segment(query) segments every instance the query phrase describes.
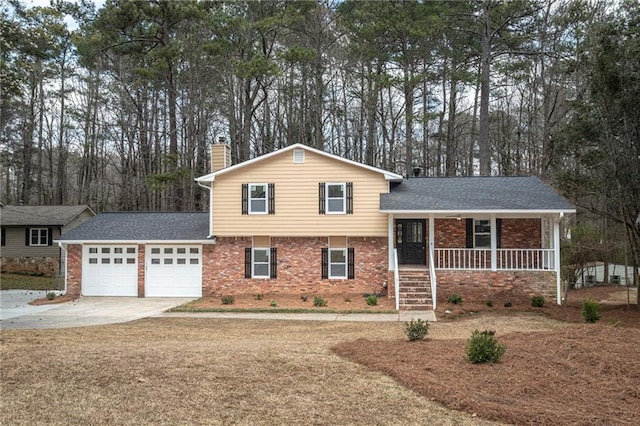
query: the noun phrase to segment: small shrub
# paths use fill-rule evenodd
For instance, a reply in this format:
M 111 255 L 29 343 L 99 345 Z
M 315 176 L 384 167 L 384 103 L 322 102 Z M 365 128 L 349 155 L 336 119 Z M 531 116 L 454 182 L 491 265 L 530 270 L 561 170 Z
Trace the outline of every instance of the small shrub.
M 428 321 L 419 319 L 415 322 L 413 319 L 409 322 L 405 323 L 405 332 L 410 342 L 411 341 L 419 341 L 424 339 L 428 333 L 429 327 Z
M 487 300 L 486 302 L 486 306 L 489 307 L 493 307 L 493 301 L 491 300 Z
M 463 302 L 463 298 L 460 295 L 456 294 L 452 294 L 447 297 L 447 302 L 455 305 L 460 304 Z
M 608 319 L 608 324 L 613 327 L 621 327 L 622 325 L 621 321 L 616 318 L 612 317 Z
M 351 303 L 352 300 L 348 297 L 346 297 L 345 299 L 344 297 L 344 302 L 347 303 Z
M 225 295 L 221 297 L 221 300 L 223 305 L 227 305 L 234 304 L 235 300 L 234 296 L 230 295 Z
M 259 301 L 264 299 L 264 295 L 262 294 L 257 294 L 255 297 L 255 299 Z
M 366 301 L 367 305 L 372 306 L 376 306 L 378 302 L 378 299 L 376 295 L 369 295 L 366 299 Z
M 277 301 L 273 300 L 270 302 L 270 306 L 273 307 L 277 307 L 278 305 Z
M 301 298 L 302 301 L 305 302 L 308 300 L 308 296 L 306 295 L 302 295 Z
M 582 314 L 585 322 L 590 323 L 595 323 L 600 319 L 599 304 L 591 298 L 586 298 L 583 303 L 582 308 Z
M 481 331 L 475 330 L 467 342 L 466 349 L 467 360 L 472 363 L 494 363 L 499 361 L 505 352 L 506 346 L 497 342 L 494 336 L 496 331 L 490 330 Z
M 507 308 L 509 308 L 513 306 L 512 302 L 510 301 L 508 301 L 504 303 L 504 307 Z
M 538 295 L 531 297 L 531 303 L 532 307 L 537 307 L 542 308 L 544 305 L 544 297 L 539 295 Z
M 316 307 L 326 307 L 327 305 L 327 301 L 323 298 L 320 296 L 315 296 L 314 298 L 313 305 Z
M 49 300 L 51 300 L 55 299 L 56 295 L 55 292 L 49 292 L 46 294 L 46 298 Z

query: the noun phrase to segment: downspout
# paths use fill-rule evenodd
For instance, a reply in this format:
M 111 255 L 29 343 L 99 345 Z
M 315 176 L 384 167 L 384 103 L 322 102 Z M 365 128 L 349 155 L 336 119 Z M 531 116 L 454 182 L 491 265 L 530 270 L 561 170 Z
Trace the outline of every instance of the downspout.
M 67 290 L 67 273 L 68 267 L 67 269 L 68 261 L 68 253 L 66 248 L 63 243 L 59 242 L 58 241 L 58 245 L 62 253 L 64 250 L 64 260 L 65 258 L 64 265 L 64 293 L 66 296 Z
M 561 275 L 561 267 L 560 263 L 561 259 L 560 254 L 560 222 L 563 218 L 564 214 L 565 213 L 561 212 L 558 216 L 557 220 L 554 220 L 553 233 L 554 255 L 554 264 L 556 272 L 556 295 L 557 293 L 556 302 L 558 305 L 562 305 Z
M 198 181 L 196 181 L 199 187 L 200 186 L 201 187 L 209 190 L 210 195 L 209 226 L 209 234 L 206 239 L 210 239 L 214 237 L 213 230 L 213 196 L 212 185 L 208 186 L 202 184 Z

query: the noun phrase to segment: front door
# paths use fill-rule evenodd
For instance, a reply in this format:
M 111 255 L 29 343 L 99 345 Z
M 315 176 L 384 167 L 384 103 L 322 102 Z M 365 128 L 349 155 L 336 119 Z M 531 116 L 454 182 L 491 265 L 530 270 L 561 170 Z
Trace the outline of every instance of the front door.
M 398 254 L 398 263 L 403 264 L 426 265 L 426 220 L 414 219 L 396 219 L 396 247 Z

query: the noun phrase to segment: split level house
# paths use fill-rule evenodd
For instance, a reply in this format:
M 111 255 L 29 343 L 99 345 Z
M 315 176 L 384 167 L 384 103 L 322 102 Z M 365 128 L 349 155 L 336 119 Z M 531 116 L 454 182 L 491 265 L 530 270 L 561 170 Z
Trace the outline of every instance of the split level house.
M 119 295 L 145 297 L 182 296 L 189 297 L 279 293 L 313 295 L 381 293 L 395 299 L 396 309 L 430 309 L 451 294 L 477 300 L 523 300 L 537 294 L 560 303 L 560 224 L 565 214 L 576 212 L 573 207 L 536 177 L 406 177 L 298 144 L 232 166 L 228 145 L 212 144 L 212 172 L 195 180 L 209 195 L 209 212 L 196 213 L 103 213 L 59 238 L 68 255 L 66 291 L 77 296 Z

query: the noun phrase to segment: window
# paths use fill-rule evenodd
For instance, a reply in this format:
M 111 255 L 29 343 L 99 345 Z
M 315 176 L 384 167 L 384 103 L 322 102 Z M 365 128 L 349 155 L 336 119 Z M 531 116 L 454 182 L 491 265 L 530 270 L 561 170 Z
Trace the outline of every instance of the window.
M 319 183 L 319 214 L 353 214 L 353 185 L 350 181 L 345 183 Z
M 49 239 L 49 232 L 48 228 L 29 228 L 29 246 L 47 246 Z
M 253 214 L 275 214 L 275 185 L 272 183 L 251 183 L 242 185 L 242 215 Z
M 252 278 L 269 278 L 269 248 L 253 248 L 253 253 Z
M 474 220 L 474 248 L 487 248 L 491 247 L 491 224 L 490 220 Z
M 245 250 L 245 278 L 270 278 L 274 279 L 277 278 L 277 248 L 270 248 L 258 247 L 254 248 L 248 247 Z
M 322 279 L 354 279 L 355 277 L 354 248 L 322 248 Z

